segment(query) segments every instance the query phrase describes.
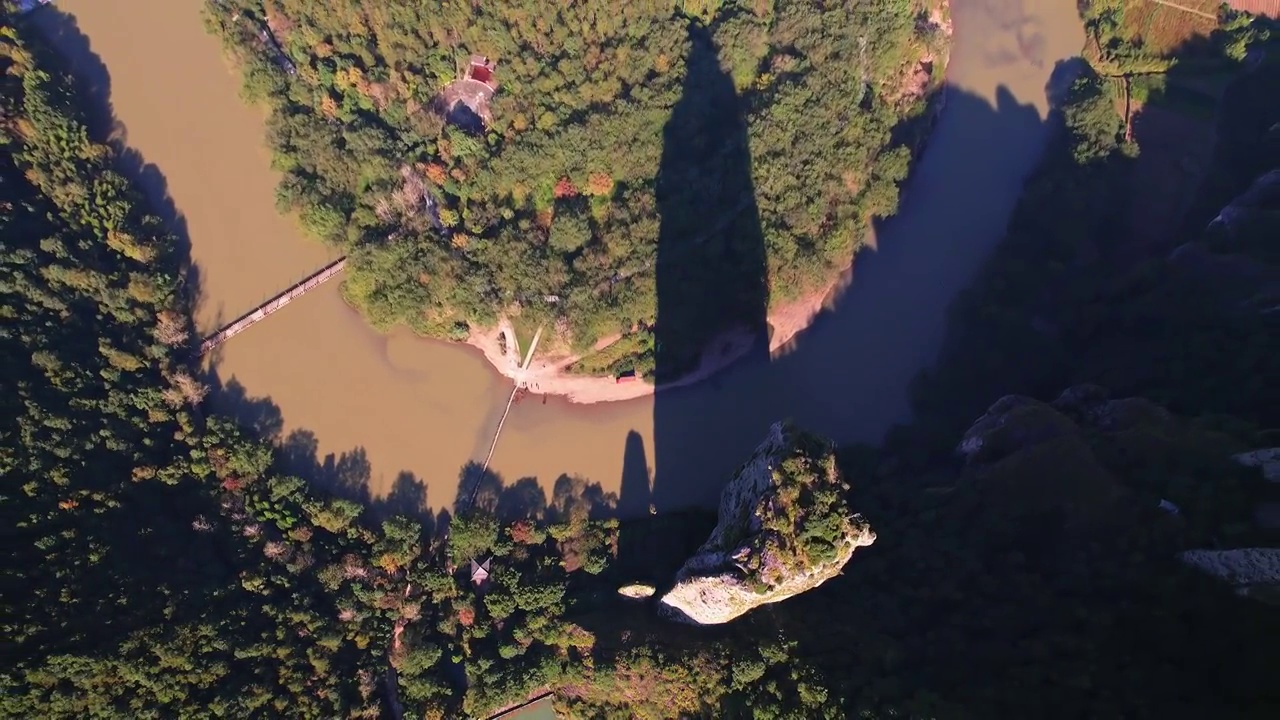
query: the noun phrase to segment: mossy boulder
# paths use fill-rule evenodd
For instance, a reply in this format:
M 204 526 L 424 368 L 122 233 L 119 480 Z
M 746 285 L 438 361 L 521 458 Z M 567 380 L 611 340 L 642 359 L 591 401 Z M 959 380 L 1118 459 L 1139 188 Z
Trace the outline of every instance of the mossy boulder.
M 983 499 L 974 513 L 1006 516 L 1016 512 L 1086 534 L 1104 532 L 1109 528 L 1151 523 L 1171 543 L 1232 539 L 1251 524 L 1258 474 L 1231 460 L 1248 447 L 1240 438 L 1209 420 L 1181 417 L 1144 398 L 1111 399 L 1105 389 L 1085 384 L 1067 389 L 1052 404 L 1021 396 L 1002 397 L 969 429 L 956 450 L 966 458 L 964 477 L 968 487 Z
M 1048 405 L 1028 397 L 1009 395 L 999 399 L 969 428 L 956 450 L 972 463 L 993 463 L 1019 451 L 1056 438 L 1080 435 L 1079 427 L 1072 420 Z

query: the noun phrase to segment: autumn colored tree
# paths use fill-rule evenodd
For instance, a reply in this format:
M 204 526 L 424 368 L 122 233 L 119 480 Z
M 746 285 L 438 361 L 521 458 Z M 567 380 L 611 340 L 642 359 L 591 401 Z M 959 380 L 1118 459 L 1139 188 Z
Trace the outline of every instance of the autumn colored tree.
M 722 178 L 727 126 L 745 123 L 758 216 L 779 302 L 828 283 L 851 262 L 872 217 L 891 214 L 898 205 L 894 125 L 924 111 L 924 97 L 898 98 L 903 76 L 923 57 L 945 58 L 947 34 L 933 24 L 937 0 L 841 0 L 820 6 L 800 0 L 620 4 L 606 0 L 580 0 L 568 6 L 525 0 L 480 5 L 436 0 L 392 8 L 301 0 L 272 0 L 270 16 L 297 74 L 281 73 L 276 57 L 251 24 L 230 19 L 261 16 L 262 0 L 219 0 L 209 24 L 242 64 L 251 93 L 271 107 L 270 141 L 287 166 L 279 197 L 318 237 L 354 248 L 344 295 L 378 327 L 404 323 L 425 334 L 455 338 L 459 325 L 485 324 L 516 304 L 587 351 L 605 333 L 630 334 L 638 319 L 654 326 L 655 312 L 641 288 L 652 285 L 661 206 L 653 192 L 666 142 L 691 131 L 699 148 L 676 158 L 697 181 L 684 184 L 689 194 L 706 187 L 736 187 L 737 178 Z M 433 238 L 439 228 L 389 214 L 382 203 L 399 191 L 401 167 L 423 162 L 441 218 L 466 218 L 467 249 Z M 690 78 L 690 21 L 706 26 L 720 68 L 738 98 L 706 103 L 706 78 Z M 459 60 L 475 52 L 494 59 L 497 90 L 491 99 L 471 99 L 457 81 Z M 586 239 L 574 221 L 557 229 L 553 215 L 582 194 L 589 196 L 595 249 L 581 254 Z M 632 357 L 579 363 L 581 369 L 642 361 L 643 338 L 631 337 Z M 733 321 L 716 309 L 701 321 L 713 327 Z M 686 94 L 692 102 L 671 129 L 672 111 Z M 424 273 L 436 281 L 409 291 Z M 381 242 L 393 224 L 398 243 Z M 845 182 L 852 172 L 867 181 L 859 186 Z M 729 244 L 748 242 L 726 228 Z M 715 242 L 689 246 L 708 252 Z
M 593 172 L 588 176 L 588 180 L 585 189 L 585 194 L 593 196 L 607 196 L 613 193 L 615 184 L 612 178 L 608 173 L 602 172 Z
M 554 196 L 558 199 L 563 199 L 575 197 L 579 194 L 579 190 L 571 180 L 567 177 L 562 177 L 556 183 L 554 187 Z

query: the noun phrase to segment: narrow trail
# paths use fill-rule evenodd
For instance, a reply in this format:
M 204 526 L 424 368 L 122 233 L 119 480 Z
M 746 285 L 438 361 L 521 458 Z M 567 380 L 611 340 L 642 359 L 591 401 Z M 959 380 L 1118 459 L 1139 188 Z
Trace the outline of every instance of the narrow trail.
M 1185 12 L 1216 21 L 1218 19 L 1216 15 L 1207 12 L 1166 0 L 1149 0 L 1156 4 L 1168 7 Z

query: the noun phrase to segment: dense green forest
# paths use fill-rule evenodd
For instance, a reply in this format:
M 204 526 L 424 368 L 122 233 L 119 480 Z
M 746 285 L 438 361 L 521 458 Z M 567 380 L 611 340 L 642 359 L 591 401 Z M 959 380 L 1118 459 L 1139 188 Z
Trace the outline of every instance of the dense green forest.
M 10 549 L 0 567 L 0 716 L 53 718 L 482 716 L 545 688 L 567 718 L 1276 717 L 1275 607 L 1237 597 L 1219 583 L 1178 566 L 1180 548 L 1275 545 L 1275 531 L 1258 530 L 1249 515 L 1258 501 L 1276 496 L 1255 471 L 1232 464 L 1229 453 L 1276 443 L 1276 317 L 1256 279 L 1275 269 L 1275 209 L 1254 212 L 1242 226 L 1204 228 L 1261 174 L 1280 167 L 1280 67 L 1268 61 L 1241 75 L 1223 98 L 1216 122 L 1219 143 L 1183 236 L 1134 254 L 1115 230 L 1138 149 L 1125 142 L 1113 84 L 1087 72 L 1058 109 L 1065 128 L 1031 178 L 1004 241 L 976 284 L 956 306 L 950 339 L 937 367 L 919 383 L 918 420 L 895 431 L 883 447 L 846 447 L 837 458 L 849 486 L 848 504 L 873 522 L 880 541 L 861 550 L 839 579 L 724 627 L 692 629 L 658 621 L 651 608 L 619 598 L 614 590 L 625 581 L 663 582 L 707 535 L 707 518 L 676 514 L 625 523 L 602 518 L 598 488 L 564 477 L 547 499 L 538 488 L 471 473 L 475 499 L 454 510 L 454 518 L 374 518 L 362 506 L 314 494 L 285 472 L 272 447 L 204 415 L 199 372 L 190 365 L 188 259 L 129 182 L 113 170 L 114 150 L 88 138 L 81 101 L 42 42 L 8 12 L 0 12 L 0 516 Z M 982 453 L 958 463 L 953 452 L 966 427 L 1003 393 L 1054 399 L 1068 385 L 1087 381 L 1142 397 L 1088 411 L 1101 392 L 1075 393 L 1052 405 L 1026 400 Z M 467 562 L 492 557 L 493 574 L 485 594 L 468 583 Z M 1177 517 L 1156 508 L 1159 498 L 1176 502 Z
M 8 21 L 7 8 L 0 41 L 4 151 L 0 156 L 0 310 L 5 318 L 0 350 L 4 371 L 2 443 L 3 510 L 6 555 L 3 568 L 4 693 L 0 713 L 8 717 L 162 717 L 183 706 L 211 716 L 252 716 L 288 707 L 301 715 L 326 716 L 377 707 L 366 689 L 345 681 L 375 661 L 360 650 L 384 639 L 379 610 L 369 607 L 344 628 L 334 622 L 338 598 L 322 592 L 319 570 L 352 552 L 371 557 L 373 536 L 345 528 L 360 509 L 340 503 L 302 500 L 298 481 L 265 476 L 271 455 L 219 420 L 203 421 L 197 408 L 205 389 L 188 366 L 190 325 L 181 251 L 129 182 L 113 170 L 113 151 L 88 139 L 79 101 L 40 43 Z M 380 573 L 370 571 L 364 590 L 371 593 Z M 323 528 L 302 527 L 300 517 Z
M 873 218 L 896 210 L 898 183 L 906 176 L 912 135 L 900 128 L 925 111 L 925 92 L 942 77 L 949 22 L 942 4 L 931 0 L 846 0 L 816 4 L 799 0 L 715 0 L 620 3 L 610 1 L 465 3 L 412 1 L 209 0 L 208 23 L 242 64 L 246 97 L 270 106 L 269 142 L 283 178 L 276 197 L 312 234 L 351 252 L 344 295 L 378 328 L 402 322 L 427 335 L 459 339 L 509 316 L 521 327 L 544 325 L 561 349 L 587 350 L 599 339 L 620 333 L 633 335 L 604 362 L 579 366 L 594 372 L 631 362 L 645 352 L 657 314 L 655 280 L 660 224 L 674 248 L 663 248 L 673 268 L 699 284 L 696 269 L 762 253 L 767 261 L 768 302 L 775 305 L 826 285 L 849 263 Z M 495 59 L 497 88 L 483 132 L 451 120 L 452 84 L 465 73 L 471 52 Z M 705 25 L 716 50 L 710 64 L 725 78 L 730 98 L 691 54 L 689 23 Z M 735 222 L 755 203 L 760 227 L 746 232 Z M 726 326 L 736 319 L 726 311 L 702 321 Z M 722 161 L 738 152 L 749 153 L 749 164 Z M 723 131 L 745 121 L 745 138 Z M 663 155 L 673 141 L 688 151 Z M 690 109 L 673 115 L 679 101 Z
M 730 660 L 745 651 L 739 640 L 669 650 L 639 641 L 597 645 L 593 633 L 567 619 L 569 609 L 601 595 L 599 582 L 617 539 L 616 523 L 593 518 L 585 484 L 565 479 L 552 500 L 526 510 L 540 522 L 516 517 L 478 492 L 474 512 L 451 520 L 447 545 L 428 523 L 401 516 L 377 522 L 353 502 L 313 496 L 299 479 L 281 474 L 273 448 L 198 410 L 205 389 L 189 364 L 191 327 L 182 251 L 128 181 L 113 170 L 114 152 L 89 138 L 78 97 L 40 39 L 4 9 L 0 34 L 4 154 L 0 158 L 0 310 L 6 318 L 0 340 L 4 374 L 0 510 L 8 552 L 2 568 L 3 687 L 0 714 L 6 717 L 380 717 L 396 702 L 418 717 L 480 716 L 536 687 L 576 677 L 584 684 L 573 704 L 582 708 L 625 707 L 629 696 L 661 715 L 670 701 L 609 690 L 654 676 L 680 690 L 679 706 L 696 711 L 733 695 L 741 704 L 776 693 L 782 707 L 820 707 L 824 694 L 794 679 L 807 677 L 776 641 L 750 650 L 780 681 L 765 690 L 732 683 Z M 455 566 L 486 552 L 500 568 L 481 602 Z

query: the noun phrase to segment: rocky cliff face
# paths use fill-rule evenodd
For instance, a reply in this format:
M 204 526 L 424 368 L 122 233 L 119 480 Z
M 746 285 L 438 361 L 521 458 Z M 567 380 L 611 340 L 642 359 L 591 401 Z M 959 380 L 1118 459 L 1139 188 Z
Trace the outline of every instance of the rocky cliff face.
M 1280 479 L 1280 447 L 1239 452 L 1241 441 L 1203 422 L 1178 416 L 1143 398 L 1110 399 L 1106 390 L 1087 384 L 1066 389 L 1052 404 L 1013 394 L 1000 399 L 969 429 L 956 449 L 966 460 L 966 475 L 994 499 L 1021 509 L 1055 513 L 1078 531 L 1074 537 L 1127 532 L 1142 526 L 1186 564 L 1223 580 L 1247 595 L 1272 596 L 1280 589 L 1280 550 L 1269 546 L 1178 550 L 1210 541 L 1217 545 L 1265 541 L 1267 532 L 1274 532 L 1280 507 L 1265 501 L 1249 512 L 1251 503 L 1268 495 L 1260 484 Z M 1155 507 L 1165 512 L 1165 518 L 1151 512 Z
M 761 605 L 778 602 L 818 586 L 840 572 L 856 548 L 872 544 L 876 537 L 862 517 L 851 512 L 844 498 L 847 488 L 837 471 L 832 444 L 779 422 L 771 427 L 766 438 L 723 491 L 719 509 L 719 522 L 707 541 L 678 571 L 674 587 L 660 598 L 660 612 L 672 619 L 693 624 L 715 624 L 727 622 Z
M 1176 269 L 1187 271 L 1212 291 L 1209 295 L 1225 305 L 1227 311 L 1269 314 L 1280 310 L 1280 268 L 1277 264 L 1273 241 L 1280 216 L 1280 169 L 1274 169 L 1257 178 L 1248 189 L 1225 206 L 1209 225 L 1202 239 L 1179 246 L 1169 255 L 1169 262 Z
M 1239 589 L 1247 589 L 1280 583 L 1280 548 L 1263 547 L 1261 548 L 1241 548 L 1225 550 L 1200 549 L 1183 552 L 1179 556 L 1180 560 L 1193 567 L 1223 580 Z

